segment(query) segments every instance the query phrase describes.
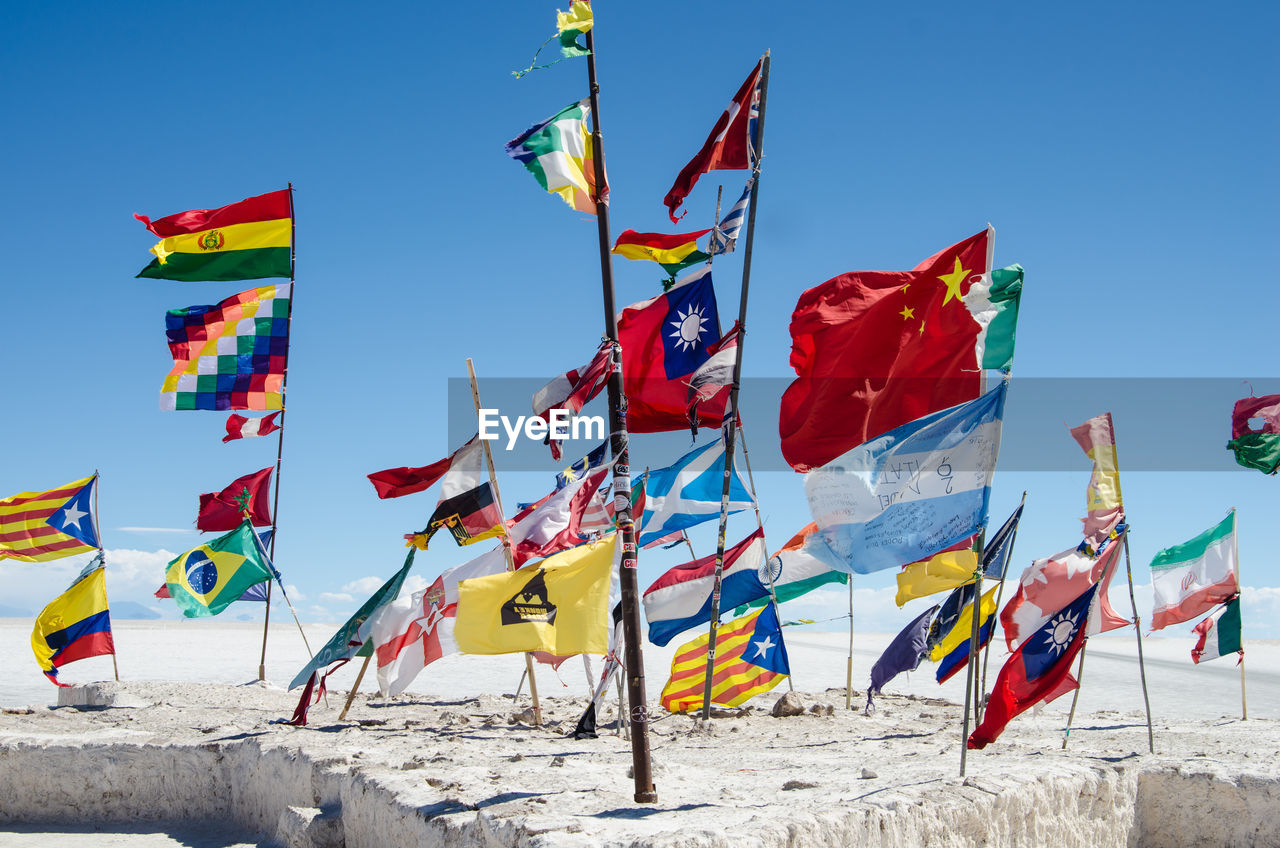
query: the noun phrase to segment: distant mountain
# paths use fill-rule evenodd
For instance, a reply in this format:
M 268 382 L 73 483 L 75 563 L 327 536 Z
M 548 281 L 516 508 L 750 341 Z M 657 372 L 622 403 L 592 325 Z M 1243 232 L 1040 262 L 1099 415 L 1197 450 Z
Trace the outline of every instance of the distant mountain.
M 29 618 L 34 617 L 35 613 L 31 610 L 24 608 L 0 604 L 0 618 Z
M 134 601 L 119 601 L 111 604 L 110 609 L 111 616 L 116 619 L 155 620 L 162 618 L 161 614 L 154 609 Z

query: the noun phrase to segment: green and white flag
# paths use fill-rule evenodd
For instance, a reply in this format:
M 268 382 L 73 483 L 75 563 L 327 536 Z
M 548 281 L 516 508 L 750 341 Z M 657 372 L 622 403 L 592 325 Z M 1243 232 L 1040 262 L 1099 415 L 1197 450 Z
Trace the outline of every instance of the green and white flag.
M 574 209 L 593 215 L 597 213 L 593 144 L 587 121 L 590 110 L 588 99 L 583 99 L 530 128 L 505 145 L 506 152 L 530 171 L 546 191 L 559 196 Z M 608 194 L 606 186 L 600 193 L 602 197 Z
M 1233 510 L 1222 522 L 1189 541 L 1158 552 L 1150 565 L 1154 597 L 1152 629 L 1158 630 L 1169 625 L 1191 620 L 1238 594 L 1239 590 L 1236 574 L 1235 512 Z
M 1243 658 L 1242 643 L 1242 628 L 1239 597 L 1237 596 L 1199 623 L 1192 631 L 1198 635 L 1198 641 L 1191 651 L 1192 659 L 1196 663 L 1217 658 L 1233 653 L 1239 653 Z

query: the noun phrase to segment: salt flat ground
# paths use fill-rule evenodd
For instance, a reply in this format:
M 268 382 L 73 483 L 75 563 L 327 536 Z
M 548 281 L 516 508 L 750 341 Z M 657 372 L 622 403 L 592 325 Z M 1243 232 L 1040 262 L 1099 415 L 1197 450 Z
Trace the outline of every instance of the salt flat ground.
M 113 622 L 121 680 L 236 684 L 256 680 L 262 641 L 262 623 L 225 622 L 215 619 Z M 1153 719 L 1157 721 L 1238 717 L 1240 708 L 1240 674 L 1233 657 L 1196 665 L 1190 661 L 1191 636 L 1144 638 L 1143 647 Z M 1143 711 L 1136 640 L 1131 627 L 1089 640 L 1079 709 L 1088 712 L 1104 710 Z M 408 691 L 443 698 L 467 698 L 487 694 L 514 693 L 524 670 L 523 657 L 453 655 L 427 668 Z M 0 618 L 0 707 L 56 703 L 56 689 L 41 675 L 30 650 L 30 620 Z M 848 633 L 807 632 L 801 627 L 788 627 L 785 633 L 796 689 L 813 692 L 839 688 L 841 701 L 846 679 Z M 1246 690 L 1250 717 L 1280 719 L 1280 640 L 1248 640 L 1246 632 Z M 267 682 L 284 687 L 306 663 L 309 655 L 295 624 L 271 623 L 266 661 Z M 962 673 L 940 687 L 934 680 L 933 666 L 926 662 L 914 673 L 900 675 L 885 688 L 887 692 L 963 701 L 964 685 Z M 573 658 L 554 671 L 545 665 L 535 667 L 541 696 L 584 696 L 588 687 L 583 661 Z M 893 634 L 854 634 L 853 689 L 866 690 L 870 668 Z M 644 649 L 647 693 L 655 704 L 666 679 L 677 641 L 662 648 L 646 643 Z M 62 680 L 74 683 L 112 679 L 111 659 L 105 656 L 81 661 L 61 669 Z M 309 624 L 304 627 L 311 649 L 318 649 L 334 633 L 334 625 Z M 1007 654 L 1001 644 L 993 644 L 986 684 L 989 692 Z M 332 676 L 331 688 L 347 690 L 354 681 L 358 665 L 352 662 Z M 371 693 L 377 688 L 370 670 L 360 689 Z M 1069 709 L 1070 697 L 1049 705 L 1048 711 Z M 599 672 L 599 658 L 592 658 L 592 672 Z M 771 696 L 763 695 L 754 703 L 765 704 Z

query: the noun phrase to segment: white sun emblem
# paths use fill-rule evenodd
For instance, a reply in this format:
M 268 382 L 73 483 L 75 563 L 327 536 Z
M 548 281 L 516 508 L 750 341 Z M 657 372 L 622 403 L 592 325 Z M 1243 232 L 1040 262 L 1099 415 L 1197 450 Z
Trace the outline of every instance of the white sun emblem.
M 1048 648 L 1053 655 L 1058 655 L 1064 652 L 1070 643 L 1075 629 L 1075 617 L 1063 612 L 1057 615 L 1051 622 L 1051 629 Z
M 677 311 L 676 319 L 669 324 L 676 329 L 669 335 L 676 340 L 675 345 L 682 351 L 690 350 L 697 346 L 703 334 L 707 320 L 702 314 L 700 306 L 691 306 L 687 312 Z

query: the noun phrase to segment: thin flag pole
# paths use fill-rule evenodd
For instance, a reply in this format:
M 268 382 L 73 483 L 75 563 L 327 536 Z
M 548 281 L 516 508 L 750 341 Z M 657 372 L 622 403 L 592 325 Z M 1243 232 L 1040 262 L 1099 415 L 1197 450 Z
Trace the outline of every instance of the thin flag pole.
M 969 655 L 966 671 L 965 709 L 964 714 L 961 744 L 960 776 L 964 777 L 966 773 L 966 763 L 972 701 L 975 687 L 977 647 L 980 633 L 980 618 L 982 575 L 980 567 L 983 545 L 980 540 L 978 554 L 979 566 L 977 571 L 972 609 L 972 624 L 969 648 Z M 973 717 L 977 718 L 975 708 Z
M 722 437 L 725 442 L 721 506 L 710 613 L 709 634 L 702 717 L 704 721 L 709 720 L 723 571 L 728 509 L 733 471 L 743 350 L 746 336 L 746 319 L 756 214 L 760 184 L 770 59 L 770 54 L 767 50 L 761 62 L 759 115 L 754 143 L 753 182 L 748 216 L 739 305 L 738 334 L 730 395 L 724 418 Z
M 98 518 L 98 491 L 100 487 L 100 477 L 98 469 L 95 469 L 94 474 L 92 519 L 95 537 L 98 542 L 99 559 L 104 570 L 104 594 L 105 592 L 105 569 L 106 565 L 104 548 Z M 113 640 L 113 645 L 111 654 L 113 666 L 114 681 L 119 682 L 119 675 Z M 109 611 L 109 600 L 107 605 Z
M 1237 586 L 1240 596 L 1239 600 L 1241 613 L 1243 613 L 1243 606 L 1242 593 L 1243 585 L 1240 578 L 1239 558 L 1238 551 L 1237 512 L 1236 508 L 1232 507 L 1232 518 L 1233 558 L 1235 563 Z M 1247 711 L 1243 641 L 1243 615 L 1240 614 L 1240 658 L 1239 663 L 1241 682 L 1242 719 L 1247 721 Z M 1144 683 L 1144 695 L 1145 693 L 1145 681 Z
M 739 419 L 738 428 L 738 435 L 741 440 L 745 465 L 747 470 L 748 482 L 753 503 L 753 508 L 763 542 L 765 537 L 762 519 L 758 503 L 758 498 L 751 468 L 745 435 L 745 431 Z M 775 586 L 775 577 L 766 545 L 765 556 L 765 570 L 771 601 L 778 616 L 779 623 L 783 620 Z M 789 674 L 787 680 L 790 691 L 795 692 L 793 675 Z
M 1008 564 L 1012 557 L 1020 522 L 1015 526 L 1009 542 L 1009 552 L 1004 557 L 1004 565 L 1000 577 L 1000 584 L 997 589 L 995 608 L 998 615 L 1002 601 L 1003 590 L 1007 576 Z M 985 698 L 987 692 L 986 685 L 986 679 L 991 645 L 995 638 L 993 621 L 993 631 L 984 648 L 980 692 L 980 699 Z M 1024 489 L 1020 503 L 1019 509 L 1025 507 L 1026 493 Z
M 1085 656 L 1087 649 L 1087 638 L 1083 645 L 1082 643 L 1076 674 L 1076 679 L 1077 685 L 1074 692 L 1062 743 L 1062 750 L 1066 750 L 1068 745 L 1069 737 L 1072 729 L 1074 717 L 1082 683 Z
M 372 657 L 371 653 L 365 656 L 364 661 L 350 690 L 343 708 L 338 717 L 338 721 L 344 720 L 352 704 Z
M 596 63 L 593 26 L 586 34 L 589 93 L 592 118 L 592 145 L 605 332 L 604 338 L 613 345 L 617 364 L 608 381 L 611 453 L 614 459 L 613 482 L 616 521 L 621 539 L 620 586 L 624 632 L 624 666 L 627 677 L 635 803 L 653 803 L 657 801 L 650 750 L 636 570 L 638 563 L 635 526 L 632 514 L 628 435 L 626 428 L 626 408 L 614 293 L 608 199 Z
M 284 430 L 286 411 L 285 395 L 287 390 L 288 364 L 288 350 L 286 346 L 286 358 L 281 390 L 281 403 L 272 511 L 272 535 L 268 555 L 274 565 L 274 551 L 277 532 L 278 511 Z M 288 328 L 286 345 L 292 340 L 291 325 L 293 304 L 296 297 L 296 237 L 292 183 L 288 182 L 291 238 L 290 287 L 289 311 L 286 319 Z M 272 583 L 268 581 L 264 617 L 263 636 L 259 668 L 259 681 L 265 681 L 265 659 L 269 626 L 272 589 Z
M 1148 690 L 1145 673 L 1140 616 L 1137 612 L 1133 586 L 1133 580 L 1128 539 L 1129 532 L 1127 526 L 1123 537 L 1128 587 L 1137 641 L 1140 677 L 1147 719 L 1149 753 L 1154 753 L 1154 736 Z
M 525 661 L 535 719 L 535 726 L 541 726 L 541 711 L 532 654 L 525 651 Z M 505 513 L 502 503 L 494 465 L 488 440 L 480 439 L 482 445 L 494 498 L 500 515 L 505 519 Z M 475 409 L 478 417 L 482 407 L 478 390 L 477 378 L 472 359 L 468 357 L 466 361 Z M 505 532 L 502 535 L 502 545 L 506 559 L 508 572 L 514 572 L 516 567 L 509 538 Z
M 853 622 L 854 604 L 854 588 L 851 575 L 848 581 L 849 595 L 849 645 L 847 663 L 846 698 L 846 710 L 852 710 L 852 686 L 853 664 L 854 632 Z

